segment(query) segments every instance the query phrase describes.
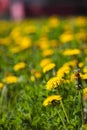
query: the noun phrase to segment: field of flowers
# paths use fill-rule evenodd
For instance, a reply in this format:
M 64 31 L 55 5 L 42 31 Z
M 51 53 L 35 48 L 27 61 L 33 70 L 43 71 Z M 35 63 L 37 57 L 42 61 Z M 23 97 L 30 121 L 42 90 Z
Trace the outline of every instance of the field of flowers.
M 83 17 L 81 16 L 75 17 L 59 18 L 55 16 L 51 16 L 51 17 L 43 19 L 28 19 L 18 23 L 10 21 L 0 21 L 0 130 L 87 130 L 87 17 Z

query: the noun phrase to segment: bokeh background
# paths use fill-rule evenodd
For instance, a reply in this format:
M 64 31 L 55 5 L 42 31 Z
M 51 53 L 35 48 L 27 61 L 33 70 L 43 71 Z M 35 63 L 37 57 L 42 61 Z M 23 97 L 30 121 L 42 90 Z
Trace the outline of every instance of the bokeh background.
M 29 17 L 36 17 L 47 16 L 56 14 L 64 16 L 67 15 L 87 15 L 87 0 L 0 0 L 0 18 L 7 19 L 11 18 L 12 19 L 16 20 L 17 19 L 23 19 Z

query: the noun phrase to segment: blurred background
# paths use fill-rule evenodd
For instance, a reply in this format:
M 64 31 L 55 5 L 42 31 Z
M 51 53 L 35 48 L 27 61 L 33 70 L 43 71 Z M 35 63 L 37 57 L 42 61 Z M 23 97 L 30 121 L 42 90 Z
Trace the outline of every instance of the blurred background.
M 67 1 L 63 0 L 0 0 L 0 19 L 8 19 L 10 18 L 14 20 L 19 19 L 19 20 L 30 17 L 37 17 L 53 15 L 55 14 L 64 16 L 69 15 L 87 15 L 87 0 L 65 0 Z

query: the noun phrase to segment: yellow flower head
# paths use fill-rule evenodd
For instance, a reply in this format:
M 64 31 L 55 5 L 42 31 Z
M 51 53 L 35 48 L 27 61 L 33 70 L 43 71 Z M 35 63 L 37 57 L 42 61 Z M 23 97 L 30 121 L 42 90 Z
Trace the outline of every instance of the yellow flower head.
M 66 43 L 69 42 L 73 40 L 73 35 L 72 34 L 64 33 L 60 36 L 60 40 L 62 43 Z
M 54 28 L 58 26 L 60 22 L 58 18 L 56 16 L 52 16 L 51 18 L 50 16 L 49 23 L 49 27 L 53 27 Z
M 76 55 L 80 54 L 80 50 L 78 49 L 68 49 L 64 51 L 63 54 L 64 55 L 65 55 L 69 56 Z
M 17 71 L 26 67 L 26 64 L 24 62 L 20 62 L 18 63 L 13 67 L 14 71 Z
M 45 56 L 43 57 L 53 55 L 54 51 L 53 49 L 47 49 L 43 51 L 42 52 L 42 56 Z
M 12 84 L 18 82 L 18 77 L 14 76 L 10 76 L 12 75 L 6 77 L 6 79 L 5 77 L 3 81 L 8 84 Z
M 75 34 L 75 38 L 79 41 L 86 41 L 87 37 L 87 35 L 85 31 L 81 31 Z
M 87 73 L 87 67 L 84 67 L 83 70 L 84 73 Z
M 86 24 L 87 26 L 87 21 L 85 17 L 80 16 L 76 18 L 75 19 L 75 25 L 81 27 L 85 26 Z
M 44 106 L 46 106 L 50 104 L 54 101 L 59 101 L 63 98 L 59 95 L 53 95 L 51 96 L 50 96 L 44 100 L 43 105 Z
M 24 50 L 30 47 L 31 47 L 31 39 L 27 37 L 23 37 L 22 39 L 21 37 L 20 44 L 20 50 Z
M 0 88 L 1 90 L 4 86 L 4 84 L 0 82 Z
M 57 72 L 57 76 L 62 78 L 64 75 L 64 74 L 68 74 L 70 71 L 70 67 L 66 64 L 62 66 L 62 68 L 61 66 Z
M 38 71 L 37 71 L 33 74 L 36 76 L 34 77 L 38 79 L 41 78 L 41 73 Z
M 35 81 L 35 77 L 32 75 L 31 75 L 30 79 L 33 83 Z
M 60 85 L 63 81 L 64 80 L 58 77 L 54 77 L 52 78 L 47 82 L 46 87 L 49 91 L 50 90 L 54 88 L 57 88 L 59 84 Z
M 46 65 L 43 67 L 43 72 L 45 73 L 53 69 L 56 65 L 54 63 L 50 63 Z
M 85 80 L 87 79 L 87 73 L 83 74 L 81 74 L 81 78 Z
M 44 58 L 46 59 L 42 59 L 40 63 L 40 65 L 42 68 L 46 65 L 50 63 L 51 63 L 51 59 L 49 58 Z

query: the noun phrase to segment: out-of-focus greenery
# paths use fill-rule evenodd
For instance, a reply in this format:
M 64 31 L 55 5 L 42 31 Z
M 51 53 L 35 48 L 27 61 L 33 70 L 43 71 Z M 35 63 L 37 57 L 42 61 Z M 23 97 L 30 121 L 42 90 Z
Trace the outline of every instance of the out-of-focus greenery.
M 79 92 L 76 88 L 76 83 L 74 76 L 74 71 L 79 68 L 79 72 L 81 76 L 81 80 L 83 88 L 82 87 L 83 95 L 83 103 L 86 104 L 85 99 L 87 96 L 87 91 L 84 97 L 84 90 L 87 86 L 87 17 L 81 17 L 83 16 L 75 17 L 59 18 L 55 16 L 51 16 L 53 17 L 42 19 L 30 19 L 20 22 L 4 21 L 0 21 L 0 130 L 66 130 L 82 130 L 81 104 Z M 60 101 L 54 103 L 49 101 L 46 107 L 43 103 L 44 100 L 51 95 L 60 95 L 62 98 L 63 105 L 69 119 L 68 123 L 61 105 Z M 61 80 L 55 81 L 50 79 L 56 77 L 57 77 Z M 47 90 L 47 82 L 51 81 L 49 86 Z

